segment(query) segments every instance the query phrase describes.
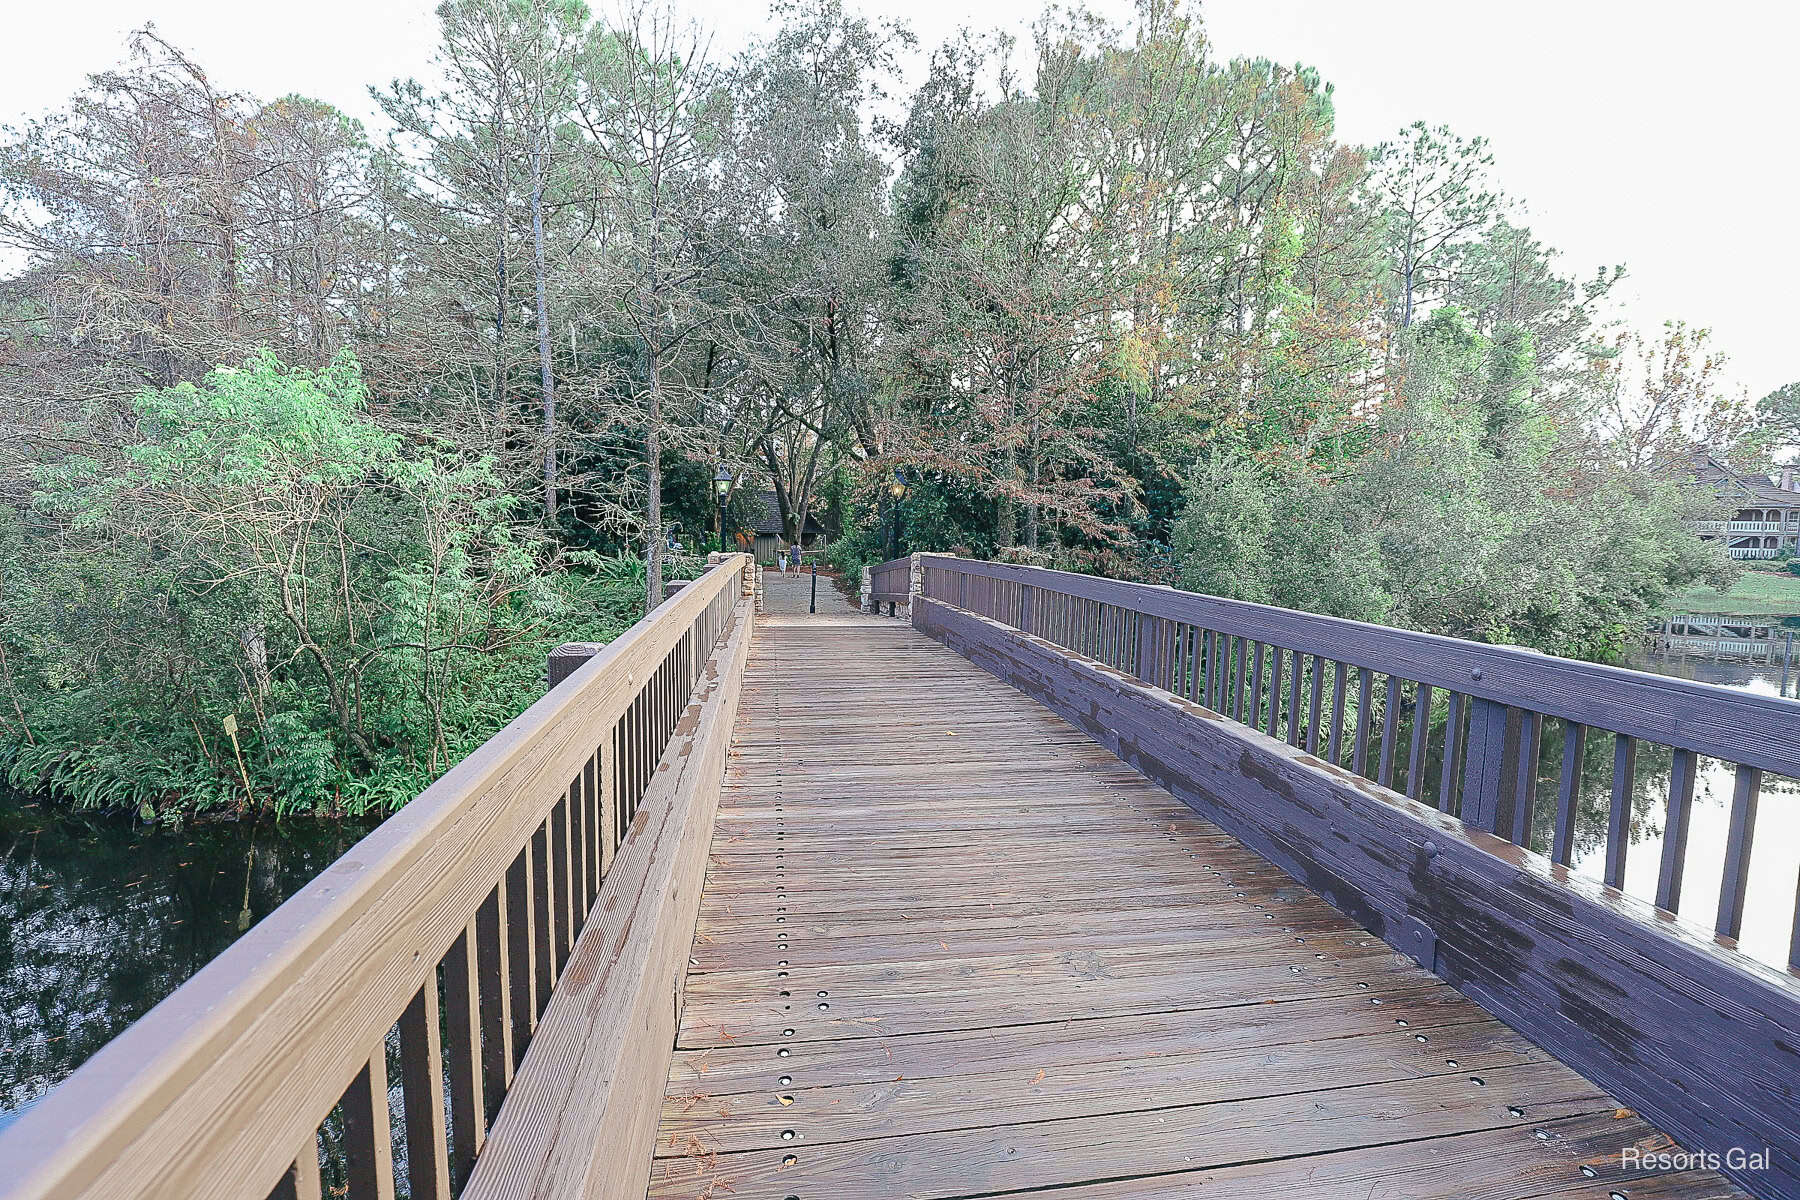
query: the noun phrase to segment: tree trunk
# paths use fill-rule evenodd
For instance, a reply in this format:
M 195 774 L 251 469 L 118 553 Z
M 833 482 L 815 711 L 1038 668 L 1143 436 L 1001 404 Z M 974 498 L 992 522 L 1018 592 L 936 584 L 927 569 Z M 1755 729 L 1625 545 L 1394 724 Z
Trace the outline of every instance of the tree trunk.
M 1040 476 L 1037 421 L 1034 415 L 1028 434 L 1027 448 L 1028 462 L 1028 477 L 1034 498 L 1027 504 L 1026 519 L 1026 544 L 1028 549 L 1034 553 L 1039 549 L 1039 532 L 1040 506 L 1035 497 Z
M 546 521 L 553 520 L 557 510 L 556 413 L 550 343 L 550 328 L 547 301 L 546 263 L 543 212 L 543 157 L 541 147 L 533 153 L 533 182 L 532 207 L 536 284 L 536 308 L 542 396 L 544 450 L 543 467 L 543 495 Z
M 646 563 L 647 567 L 647 605 L 651 610 L 661 603 L 663 596 L 664 541 L 661 497 L 662 473 L 660 462 L 660 430 L 661 400 L 656 351 L 653 347 L 650 352 L 652 366 L 648 429 L 646 439 L 648 474 L 647 518 L 648 534 Z

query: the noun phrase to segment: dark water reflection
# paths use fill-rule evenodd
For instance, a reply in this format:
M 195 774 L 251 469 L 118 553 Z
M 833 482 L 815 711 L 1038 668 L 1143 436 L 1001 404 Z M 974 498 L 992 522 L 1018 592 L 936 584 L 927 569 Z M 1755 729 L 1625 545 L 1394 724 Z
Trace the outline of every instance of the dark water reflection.
M 1787 964 L 1796 905 L 1796 883 L 1800 878 L 1800 780 L 1764 773 L 1753 835 L 1740 950 L 1777 968 Z M 1681 915 L 1706 929 L 1712 928 L 1719 899 L 1735 774 L 1732 766 L 1701 757 L 1698 767 L 1682 889 Z M 1623 887 L 1630 894 L 1650 901 L 1655 897 L 1671 778 L 1671 752 L 1665 747 L 1640 746 L 1633 797 L 1632 837 Z M 1606 809 L 1612 778 L 1611 737 L 1591 741 L 1584 759 L 1587 787 L 1574 866 L 1597 879 L 1603 874 Z M 1771 697 L 1781 695 L 1781 664 L 1761 665 L 1646 656 L 1629 664 L 1638 669 Z M 1560 742 L 1555 760 L 1549 755 L 1549 725 L 1546 721 L 1545 762 L 1560 763 Z M 1551 779 L 1548 805 L 1553 816 L 1555 778 Z M 1540 781 L 1539 816 L 1546 805 Z M 1788 695 L 1793 696 L 1794 679 L 1788 679 Z
M 145 828 L 114 817 L 80 813 L 0 792 L 0 1126 L 47 1091 L 348 849 L 369 827 L 350 822 L 222 823 L 173 832 Z

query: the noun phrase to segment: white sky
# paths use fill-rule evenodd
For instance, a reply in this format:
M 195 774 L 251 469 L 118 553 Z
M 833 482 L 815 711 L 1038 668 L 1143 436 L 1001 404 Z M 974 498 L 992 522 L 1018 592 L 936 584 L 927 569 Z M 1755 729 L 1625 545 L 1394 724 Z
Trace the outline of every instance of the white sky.
M 1478 6 L 1435 0 L 1205 0 L 1202 12 L 1221 56 L 1254 55 L 1315 66 L 1335 85 L 1340 136 L 1373 144 L 1416 118 L 1491 138 L 1501 187 L 1527 204 L 1529 222 L 1543 240 L 1563 250 L 1565 269 L 1583 277 L 1602 263 L 1626 262 L 1632 276 L 1622 297 L 1624 316 L 1649 331 L 1671 317 L 1710 327 L 1733 362 L 1732 377 L 1755 396 L 1800 377 L 1794 329 L 1800 310 L 1788 290 L 1800 277 L 1800 248 L 1789 223 L 1800 205 L 1800 141 L 1794 133 L 1790 54 L 1800 42 L 1800 6 L 1778 0 L 1521 0 Z M 97 0 L 56 4 L 13 2 L 0 48 L 0 124 L 12 124 L 60 103 L 88 73 L 118 61 L 127 31 L 147 20 L 209 68 L 221 85 L 267 97 L 301 91 L 369 119 L 366 85 L 424 73 L 436 32 L 431 0 L 314 0 L 303 7 L 254 4 L 238 0 Z M 870 15 L 905 17 L 927 47 L 965 24 L 1025 31 L 1042 6 L 1039 0 L 847 0 Z M 729 53 L 764 25 L 761 0 L 687 0 L 681 7 L 717 28 L 717 49 Z M 1093 6 L 1123 22 L 1132 12 L 1128 0 L 1093 0 Z

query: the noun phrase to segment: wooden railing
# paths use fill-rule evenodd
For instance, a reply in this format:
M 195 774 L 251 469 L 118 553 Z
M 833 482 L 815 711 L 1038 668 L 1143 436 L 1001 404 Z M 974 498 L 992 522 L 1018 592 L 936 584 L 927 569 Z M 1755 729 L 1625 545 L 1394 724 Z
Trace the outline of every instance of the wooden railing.
M 889 615 L 893 615 L 898 606 L 908 603 L 911 581 L 912 559 L 902 558 L 882 563 L 870 568 L 870 597 L 874 610 L 879 611 L 885 606 Z
M 1739 933 L 1763 771 L 1800 777 L 1800 704 L 1647 673 L 1577 662 L 1514 647 L 1487 645 L 1115 580 L 951 558 L 924 559 L 923 594 L 1002 621 L 1278 737 L 1517 844 L 1528 844 L 1534 817 L 1545 718 L 1564 723 L 1550 858 L 1569 864 L 1581 798 L 1583 753 L 1590 739 L 1612 739 L 1614 768 L 1608 807 L 1604 883 L 1623 887 L 1637 758 L 1647 743 L 1671 749 L 1673 788 L 1656 897 L 1659 908 L 1680 913 L 1696 757 L 1713 757 L 1733 766 L 1736 783 L 1720 901 L 1710 920 L 1718 933 L 1734 939 Z M 1793 922 L 1790 962 L 1800 968 L 1800 922 Z M 1427 763 L 1442 764 L 1430 789 Z
M 1800 974 L 1771 969 L 1737 952 L 1763 773 L 1800 776 L 1800 703 L 1555 657 L 1126 582 L 1010 565 L 925 555 L 913 623 L 1040 700 L 1371 929 L 1699 1149 L 1775 1146 L 1789 1158 L 1779 1195 L 1800 1194 Z M 1733 785 L 1719 902 L 1698 930 L 1679 920 L 1695 784 L 1701 756 L 1729 763 Z M 1639 757 L 1647 745 L 1669 748 L 1670 796 L 1654 906 L 1622 894 Z M 1604 833 L 1603 886 L 1569 870 L 1581 799 L 1585 746 L 1610 738 L 1613 767 Z M 1556 779 L 1547 858 L 1529 852 L 1540 780 Z M 1561 725 L 1561 762 L 1540 763 L 1546 721 Z M 1800 929 L 1789 955 L 1800 966 Z
M 142 1197 L 318 1200 L 322 1192 L 380 1200 L 396 1195 L 396 1145 L 411 1200 L 512 1193 L 498 1181 L 534 1180 L 540 1194 L 642 1194 L 650 1160 L 645 1136 L 593 1146 L 561 1149 L 564 1175 L 611 1171 L 607 1185 L 546 1186 L 545 1153 L 523 1092 L 581 1094 L 558 1113 L 569 1126 L 584 1109 L 599 1132 L 637 1122 L 648 1092 L 608 1098 L 631 1039 L 594 1034 L 599 1020 L 655 1029 L 669 1007 L 667 943 L 685 960 L 693 919 L 664 919 L 670 896 L 698 892 L 698 879 L 669 879 L 665 828 L 694 841 L 683 820 L 709 831 L 750 612 L 743 555 L 730 555 L 648 615 L 367 837 L 114 1041 L 0 1136 L 0 1198 Z M 643 1073 L 666 1072 L 673 1031 L 638 1044 Z M 390 1128 L 389 1055 L 397 1057 L 399 1121 Z M 557 984 L 583 956 L 591 959 L 569 999 Z M 565 1043 L 574 1037 L 588 1046 L 585 1074 Z M 553 1035 L 562 1043 L 534 1056 L 527 1051 Z M 723 705 L 725 729 L 701 727 Z M 610 1059 L 591 1049 L 616 1043 Z

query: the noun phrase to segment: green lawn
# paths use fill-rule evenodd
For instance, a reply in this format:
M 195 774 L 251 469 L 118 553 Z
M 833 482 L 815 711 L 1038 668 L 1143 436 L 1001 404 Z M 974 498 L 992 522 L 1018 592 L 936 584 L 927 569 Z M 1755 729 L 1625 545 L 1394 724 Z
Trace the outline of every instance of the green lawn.
M 1708 588 L 1698 589 L 1672 599 L 1671 610 L 1701 613 L 1727 613 L 1745 615 L 1800 615 L 1800 578 L 1784 570 L 1779 571 L 1746 569 L 1732 588 L 1724 592 Z

